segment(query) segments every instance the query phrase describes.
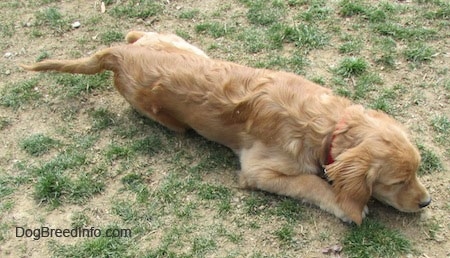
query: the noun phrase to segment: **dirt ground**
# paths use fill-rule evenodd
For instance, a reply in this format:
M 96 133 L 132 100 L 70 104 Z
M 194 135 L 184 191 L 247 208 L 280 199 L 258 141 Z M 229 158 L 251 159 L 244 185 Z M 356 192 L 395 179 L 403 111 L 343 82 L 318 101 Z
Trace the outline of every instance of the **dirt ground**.
M 176 19 L 176 14 L 182 9 L 195 8 L 208 15 L 223 5 L 223 1 L 165 1 L 165 11 L 153 19 L 126 19 L 122 21 L 100 12 L 100 1 L 58 1 L 45 4 L 41 1 L 21 1 L 15 6 L 11 0 L 0 3 L 3 10 L 0 19 L 1 25 L 11 26 L 11 33 L 3 31 L 0 40 L 0 90 L 36 76 L 21 69 L 18 65 L 22 63 L 33 63 L 42 52 L 49 52 L 52 58 L 70 58 L 79 54 L 84 56 L 106 47 L 98 38 L 102 32 L 113 29 L 125 33 L 130 30 L 161 31 L 194 30 L 193 24 L 198 21 Z M 422 175 L 421 179 L 432 194 L 433 202 L 424 212 L 417 214 L 403 214 L 374 201 L 368 206 L 387 227 L 398 229 L 412 241 L 415 252 L 409 257 L 450 257 L 450 184 L 448 147 L 435 142 L 435 133 L 429 124 L 430 117 L 438 113 L 450 118 L 450 91 L 440 86 L 430 86 L 417 91 L 407 90 L 404 95 L 399 96 L 397 104 L 401 111 L 396 116 L 412 133 L 413 139 L 418 139 L 438 155 L 444 167 L 443 171 Z M 126 118 L 132 113 L 128 105 L 112 88 L 90 96 L 86 96 L 78 104 L 74 99 L 65 104 L 63 99 L 54 100 L 44 85 L 38 85 L 43 97 L 43 104 L 33 104 L 17 109 L 0 106 L 0 117 L 9 122 L 0 132 L 0 174 L 5 178 L 15 172 L 22 161 L 33 162 L 20 148 L 19 143 L 23 138 L 35 133 L 54 134 L 65 123 L 60 108 L 77 108 L 80 114 L 75 121 L 71 121 L 73 130 L 83 132 L 89 129 L 91 122 L 86 114 L 89 109 L 104 105 L 124 121 L 140 123 L 137 119 Z M 99 225 L 108 220 L 115 220 L 109 208 L 112 199 L 126 199 L 126 194 L 117 192 L 121 182 L 112 181 L 103 193 L 92 198 L 88 205 L 65 204 L 57 209 L 50 209 L 33 198 L 33 182 L 18 185 L 13 193 L 1 198 L 0 218 L 2 234 L 0 240 L 0 257 L 44 257 L 50 255 L 48 247 L 52 241 L 35 241 L 13 237 L 15 225 L 33 226 L 51 222 L 54 227 L 67 228 L 71 221 L 71 215 L 78 210 L 90 215 L 92 225 Z M 420 85 L 419 81 L 435 85 L 450 81 L 449 73 L 443 73 L 450 68 L 450 38 L 445 38 L 432 45 L 439 51 L 430 65 L 412 70 L 407 62 L 398 63 L 394 72 L 378 71 L 385 84 Z M 316 217 L 313 222 L 296 231 L 309 240 L 302 250 L 304 257 L 325 257 L 319 250 L 330 244 L 338 243 L 349 227 L 315 208 L 305 204 L 308 215 Z M 36 11 L 49 6 L 56 6 L 62 13 L 70 14 L 70 21 L 81 21 L 81 28 L 65 30 L 62 34 L 55 33 L 51 28 L 39 27 L 43 35 L 33 36 Z M 250 55 L 240 58 L 241 53 L 226 50 L 227 42 L 220 38 L 203 37 L 192 32 L 189 41 L 203 49 L 213 58 L 227 59 L 246 64 L 259 57 Z M 328 81 L 332 76 L 330 70 L 340 59 L 332 47 L 311 50 L 307 58 L 312 61 L 304 73 L 308 78 L 321 77 Z M 280 248 L 269 239 L 254 234 L 270 231 L 257 231 L 241 232 L 249 247 L 276 256 Z M 250 194 L 236 189 L 236 179 L 232 171 L 226 169 L 223 175 L 212 174 L 205 177 L 207 182 L 216 182 L 233 189 L 233 205 L 239 207 L 241 199 Z M 230 1 L 228 13 L 245 13 L 246 9 L 237 1 Z M 166 175 L 164 167 L 155 166 L 153 184 Z M 107 133 L 95 146 L 100 149 L 109 142 Z M 101 20 L 90 27 L 83 25 L 94 19 Z M 60 244 L 72 243 L 74 239 L 59 239 Z M 218 219 L 203 214 L 206 223 Z M 161 232 L 149 233 L 148 238 L 157 238 Z M 327 234 L 326 244 L 320 240 L 319 234 Z M 218 255 L 226 256 L 226 247 L 222 246 Z M 238 219 L 245 219 L 245 214 L 233 214 Z M 411 99 L 417 99 L 417 105 L 407 104 Z M 183 143 L 183 136 L 174 135 L 177 140 Z M 213 44 L 221 50 L 206 49 Z M 155 243 L 149 241 L 149 249 Z

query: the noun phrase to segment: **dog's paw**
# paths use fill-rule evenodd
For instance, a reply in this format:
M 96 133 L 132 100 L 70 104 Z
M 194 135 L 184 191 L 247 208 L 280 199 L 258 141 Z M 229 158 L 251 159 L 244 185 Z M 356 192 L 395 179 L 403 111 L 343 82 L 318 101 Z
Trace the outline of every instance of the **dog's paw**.
M 366 205 L 363 210 L 362 213 L 362 218 L 364 219 L 369 213 L 369 209 L 367 205 Z

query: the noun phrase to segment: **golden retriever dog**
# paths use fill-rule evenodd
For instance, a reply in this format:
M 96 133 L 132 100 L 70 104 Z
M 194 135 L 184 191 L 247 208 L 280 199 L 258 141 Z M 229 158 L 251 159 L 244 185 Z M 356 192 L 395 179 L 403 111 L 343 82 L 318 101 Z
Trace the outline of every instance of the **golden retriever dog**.
M 333 95 L 332 91 L 291 73 L 252 68 L 233 63 L 211 59 L 202 51 L 175 35 L 139 32 L 129 32 L 126 39 L 129 44 L 107 48 L 89 57 L 75 60 L 46 60 L 29 66 L 23 65 L 26 70 L 45 71 L 51 70 L 70 73 L 93 74 L 108 70 L 113 71 L 115 88 L 139 112 L 177 132 L 193 129 L 202 136 L 231 148 L 240 158 L 239 184 L 244 188 L 258 189 L 303 200 L 316 205 L 345 221 L 352 221 L 359 225 L 368 211 L 366 204 L 371 196 L 404 212 L 415 212 L 431 203 L 430 195 L 418 179 L 416 174 L 420 161 L 419 151 L 411 142 L 404 128 L 392 118 L 382 112 L 366 109 L 359 105 L 355 105 L 345 98 Z

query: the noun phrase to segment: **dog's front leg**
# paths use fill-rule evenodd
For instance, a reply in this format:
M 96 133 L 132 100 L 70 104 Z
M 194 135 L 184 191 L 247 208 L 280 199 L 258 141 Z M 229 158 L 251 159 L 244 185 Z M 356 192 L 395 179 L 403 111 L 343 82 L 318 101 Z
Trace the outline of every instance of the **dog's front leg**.
M 260 169 L 257 171 L 241 171 L 239 177 L 239 182 L 241 187 L 261 190 L 298 199 L 311 203 L 343 220 L 345 222 L 351 222 L 351 219 L 348 218 L 337 203 L 336 195 L 329 184 L 318 176 L 310 174 L 290 175 L 286 175 L 271 169 Z

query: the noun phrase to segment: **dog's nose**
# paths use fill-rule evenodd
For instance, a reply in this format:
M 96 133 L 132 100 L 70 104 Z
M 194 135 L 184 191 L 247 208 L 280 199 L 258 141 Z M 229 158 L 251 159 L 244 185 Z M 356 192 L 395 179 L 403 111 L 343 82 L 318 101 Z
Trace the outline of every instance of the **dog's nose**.
M 420 203 L 419 202 L 419 207 L 422 208 L 426 207 L 427 206 L 431 203 L 431 198 L 430 196 L 427 200 Z

